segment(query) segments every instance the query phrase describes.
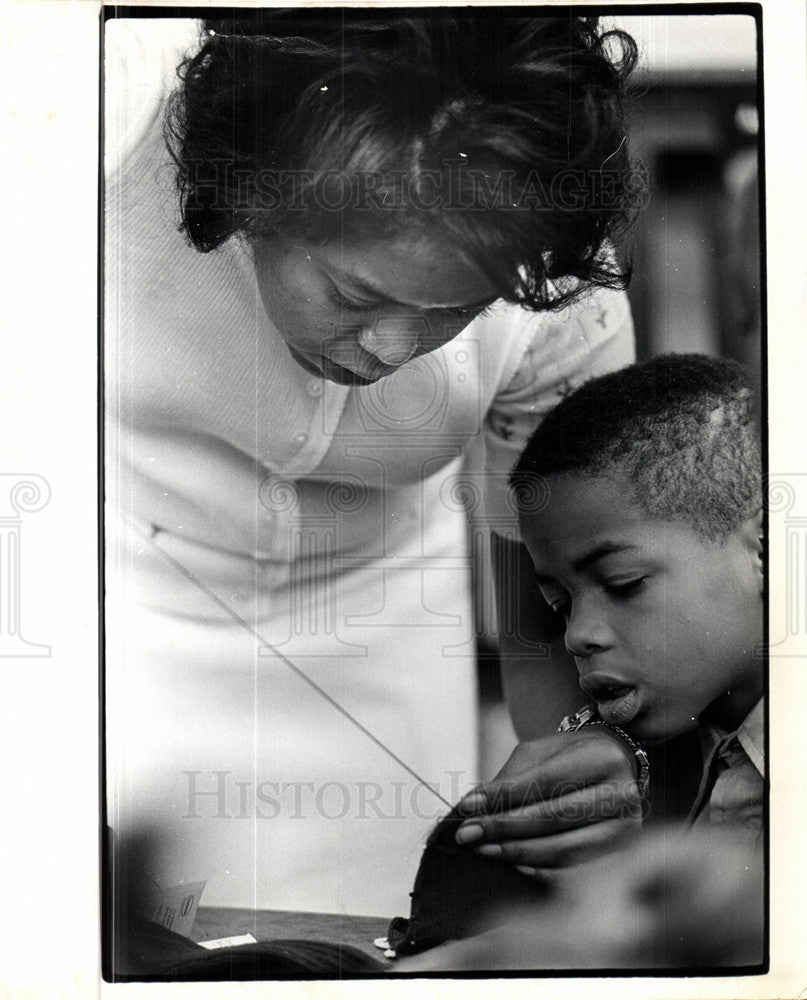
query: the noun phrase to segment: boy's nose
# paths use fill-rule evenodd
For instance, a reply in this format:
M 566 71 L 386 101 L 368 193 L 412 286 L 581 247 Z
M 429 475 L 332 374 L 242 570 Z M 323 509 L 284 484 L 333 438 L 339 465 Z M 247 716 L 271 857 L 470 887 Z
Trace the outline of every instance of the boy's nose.
M 421 332 L 418 324 L 406 319 L 390 319 L 382 318 L 361 329 L 358 338 L 359 344 L 364 350 L 373 355 L 381 362 L 388 365 L 402 365 L 414 355 L 418 347 Z
M 609 648 L 613 643 L 611 632 L 605 621 L 592 610 L 573 611 L 566 628 L 565 637 L 565 645 L 567 650 L 572 656 L 584 658 Z

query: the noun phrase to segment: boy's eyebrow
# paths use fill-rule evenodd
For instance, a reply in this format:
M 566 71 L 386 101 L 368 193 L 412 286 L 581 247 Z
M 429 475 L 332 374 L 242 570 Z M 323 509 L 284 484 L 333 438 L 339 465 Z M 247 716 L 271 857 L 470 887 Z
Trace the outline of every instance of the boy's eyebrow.
M 634 550 L 638 546 L 624 543 L 605 541 L 597 546 L 592 550 L 573 562 L 573 567 L 577 572 L 581 572 L 602 558 L 613 553 Z

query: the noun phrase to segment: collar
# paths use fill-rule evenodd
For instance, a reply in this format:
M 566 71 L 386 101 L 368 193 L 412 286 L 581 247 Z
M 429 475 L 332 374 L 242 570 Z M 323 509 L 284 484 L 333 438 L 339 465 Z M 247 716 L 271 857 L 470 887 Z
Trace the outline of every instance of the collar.
M 728 733 L 716 724 L 705 720 L 700 721 L 704 744 L 704 756 L 708 759 L 711 753 L 715 751 L 719 753 L 728 747 L 736 739 L 749 759 L 761 776 L 765 777 L 764 704 L 762 697 L 748 715 L 734 732 Z

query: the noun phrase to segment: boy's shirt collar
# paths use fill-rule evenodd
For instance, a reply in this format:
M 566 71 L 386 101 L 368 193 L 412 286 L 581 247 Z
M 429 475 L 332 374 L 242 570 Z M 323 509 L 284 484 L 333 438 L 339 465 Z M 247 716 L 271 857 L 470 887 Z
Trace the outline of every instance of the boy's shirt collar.
M 737 738 L 751 761 L 757 769 L 762 777 L 765 777 L 765 752 L 764 729 L 764 700 L 762 697 L 746 718 L 737 731 Z
M 764 698 L 760 700 L 734 732 L 729 733 L 713 723 L 699 720 L 705 763 L 700 787 L 688 819 L 688 824 L 719 822 L 724 825 L 727 821 L 745 828 L 758 840 L 762 833 L 765 762 L 764 719 Z
M 735 731 L 730 734 L 714 723 L 703 719 L 699 724 L 701 728 L 704 756 L 707 760 L 714 752 L 723 755 L 723 751 L 729 748 L 734 739 L 738 741 L 745 753 L 761 776 L 765 777 L 764 706 L 764 698 L 761 698 Z

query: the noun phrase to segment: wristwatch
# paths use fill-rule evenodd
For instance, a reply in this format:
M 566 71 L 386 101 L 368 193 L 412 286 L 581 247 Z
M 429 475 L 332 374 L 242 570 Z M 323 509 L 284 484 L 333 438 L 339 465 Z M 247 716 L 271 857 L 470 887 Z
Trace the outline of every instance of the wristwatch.
M 650 766 L 649 757 L 645 748 L 620 727 L 606 722 L 599 717 L 596 706 L 589 704 L 581 708 L 572 715 L 565 716 L 558 727 L 558 732 L 574 732 L 584 727 L 591 726 L 602 726 L 614 732 L 627 743 L 635 755 L 638 765 L 637 785 L 642 799 L 646 799 L 649 790 L 650 772 Z

